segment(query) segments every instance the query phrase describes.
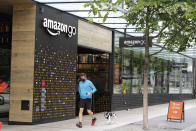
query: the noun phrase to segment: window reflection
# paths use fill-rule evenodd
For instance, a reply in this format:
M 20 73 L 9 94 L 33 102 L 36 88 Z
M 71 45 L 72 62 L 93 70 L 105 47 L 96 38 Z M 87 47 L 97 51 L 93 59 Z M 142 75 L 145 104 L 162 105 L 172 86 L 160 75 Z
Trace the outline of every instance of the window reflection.
M 162 52 L 150 58 L 149 76 L 148 85 L 148 89 L 149 94 L 160 94 L 158 93 L 167 94 L 191 94 L 193 85 L 192 84 L 193 79 L 192 76 L 192 59 L 177 53 L 169 53 L 166 51 L 162 51 Z M 114 82 L 114 94 L 121 94 L 125 89 L 127 93 L 142 94 L 143 90 L 144 78 L 144 48 L 119 48 L 119 37 L 123 37 L 123 34 L 116 32 L 115 35 L 115 47 L 114 51 L 115 53 L 114 64 L 119 66 L 119 73 L 114 74 L 120 76 L 115 76 L 116 79 L 120 79 Z M 154 46 L 150 49 L 150 53 L 156 52 L 161 47 Z

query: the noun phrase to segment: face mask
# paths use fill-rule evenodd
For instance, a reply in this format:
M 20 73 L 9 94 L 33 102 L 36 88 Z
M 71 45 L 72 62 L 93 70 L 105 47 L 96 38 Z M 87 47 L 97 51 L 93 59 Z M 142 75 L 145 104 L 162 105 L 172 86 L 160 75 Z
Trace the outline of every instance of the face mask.
M 86 79 L 82 79 L 80 80 L 84 82 L 85 80 Z

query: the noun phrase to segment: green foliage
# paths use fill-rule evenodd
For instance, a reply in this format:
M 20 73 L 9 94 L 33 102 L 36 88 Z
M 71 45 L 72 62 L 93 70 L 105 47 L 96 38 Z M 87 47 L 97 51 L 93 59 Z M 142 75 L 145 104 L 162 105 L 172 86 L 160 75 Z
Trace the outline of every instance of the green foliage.
M 111 11 L 116 12 L 116 7 L 121 5 L 123 1 L 127 8 L 121 18 L 125 19 L 128 23 L 127 26 L 131 25 L 136 27 L 136 32 L 138 31 L 143 32 L 144 36 L 152 37 L 153 38 L 157 38 L 157 44 L 163 42 L 166 46 L 169 51 L 175 51 L 180 52 L 185 51 L 187 47 L 189 48 L 195 45 L 196 39 L 196 0 L 116 0 L 116 2 L 112 2 L 111 0 L 94 0 L 89 3 L 85 3 L 85 7 L 90 7 L 91 11 L 90 11 L 89 15 L 93 14 L 94 16 L 103 17 L 103 23 L 106 21 Z M 148 33 L 149 30 L 149 35 Z

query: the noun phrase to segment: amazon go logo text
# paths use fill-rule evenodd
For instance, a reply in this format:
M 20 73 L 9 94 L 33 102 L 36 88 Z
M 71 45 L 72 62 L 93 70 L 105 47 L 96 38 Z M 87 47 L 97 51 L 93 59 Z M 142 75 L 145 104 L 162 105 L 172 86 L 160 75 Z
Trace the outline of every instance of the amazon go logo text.
M 76 27 L 70 26 L 66 24 L 56 21 L 46 18 L 44 18 L 42 25 L 43 23 L 43 27 L 45 27 L 50 35 L 54 36 L 61 35 L 59 34 L 64 33 L 70 37 L 74 36 L 75 34 L 76 36 Z

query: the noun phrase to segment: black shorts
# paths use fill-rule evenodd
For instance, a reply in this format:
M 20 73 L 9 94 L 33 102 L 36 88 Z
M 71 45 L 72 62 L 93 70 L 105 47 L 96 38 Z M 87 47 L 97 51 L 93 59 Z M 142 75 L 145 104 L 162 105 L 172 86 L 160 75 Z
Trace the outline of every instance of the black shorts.
M 84 108 L 91 109 L 91 99 L 80 99 L 79 106 L 79 108 Z

